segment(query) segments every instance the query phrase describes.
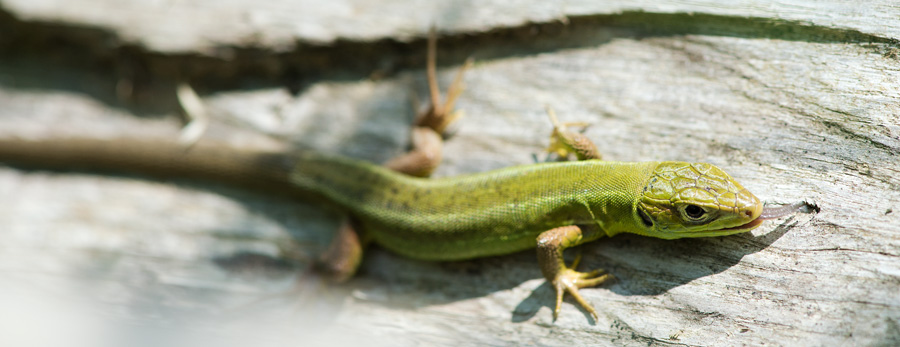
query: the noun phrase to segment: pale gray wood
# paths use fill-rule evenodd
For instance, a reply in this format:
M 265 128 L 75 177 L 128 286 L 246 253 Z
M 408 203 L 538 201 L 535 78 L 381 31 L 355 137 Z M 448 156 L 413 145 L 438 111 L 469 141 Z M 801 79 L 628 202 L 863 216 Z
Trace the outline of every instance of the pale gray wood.
M 449 142 L 439 177 L 530 163 L 545 145 L 550 126 L 543 108 L 550 104 L 563 120 L 593 122 L 588 131 L 608 160 L 702 160 L 719 165 L 761 198 L 780 203 L 812 198 L 823 211 L 769 222 L 750 234 L 719 238 L 669 241 L 622 235 L 583 247 L 585 267 L 608 268 L 619 280 L 582 293 L 601 313 L 595 323 L 570 302 L 565 303 L 559 321 L 551 320 L 552 294 L 544 284 L 532 252 L 446 265 L 409 260 L 375 248 L 368 253 L 362 274 L 345 286 L 323 289 L 304 276 L 305 258 L 320 252 L 341 217 L 310 203 L 288 201 L 204 183 L 85 173 L 55 173 L 0 167 L 0 327 L 0 344 L 169 345 L 223 344 L 246 345 L 370 345 L 588 345 L 896 345 L 900 339 L 900 89 L 896 47 L 890 44 L 773 37 L 767 33 L 716 36 L 709 34 L 632 36 L 633 31 L 599 26 L 580 30 L 593 41 L 566 49 L 476 48 L 473 53 L 496 58 L 479 61 L 466 76 L 467 90 L 457 105 L 466 112 Z M 422 71 L 410 70 L 379 80 L 318 80 L 294 96 L 280 88 L 225 90 L 205 97 L 217 122 L 208 135 L 247 146 L 273 146 L 268 134 L 296 145 L 380 162 L 404 150 L 409 121 L 411 92 L 425 96 Z M 177 136 L 178 116 L 170 111 L 146 115 L 96 96 L 95 90 L 113 89 L 115 82 L 72 68 L 0 63 L 0 136 Z M 896 20 L 879 19 L 885 11 L 838 13 L 836 7 L 780 12 L 766 9 L 774 3 L 756 3 L 762 17 L 804 19 L 835 28 L 895 28 Z M 675 12 L 693 11 L 694 5 L 672 2 L 652 9 Z M 733 14 L 731 8 L 705 7 L 706 14 Z M 442 82 L 449 82 L 455 69 L 441 69 Z M 886 29 L 876 34 L 897 38 Z
M 301 0 L 297 1 L 205 0 L 182 1 L 174 0 L 4 0 L 1 5 L 24 20 L 59 22 L 95 27 L 111 33 L 122 42 L 165 53 L 198 52 L 211 55 L 228 54 L 222 47 L 256 46 L 281 51 L 294 49 L 296 43 L 328 43 L 340 39 L 368 41 L 387 38 L 403 40 L 421 36 L 434 23 L 447 32 L 482 32 L 501 27 L 513 27 L 533 22 L 541 23 L 562 20 L 569 16 L 615 14 L 624 12 L 691 13 L 797 21 L 820 26 L 855 30 L 878 36 L 893 38 L 900 36 L 900 24 L 896 19 L 900 11 L 897 2 L 889 0 L 861 1 L 852 2 L 837 0 L 733 0 L 729 1 L 705 0 L 611 0 L 605 1 L 583 0 L 548 1 L 510 0 L 460 1 L 388 0 L 377 1 L 361 0 Z

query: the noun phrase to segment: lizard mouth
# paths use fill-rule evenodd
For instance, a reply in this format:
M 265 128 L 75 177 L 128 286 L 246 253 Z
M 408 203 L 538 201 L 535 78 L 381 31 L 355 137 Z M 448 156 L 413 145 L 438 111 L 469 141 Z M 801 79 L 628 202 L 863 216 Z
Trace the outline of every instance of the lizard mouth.
M 761 225 L 765 219 L 761 218 L 757 218 L 744 224 L 737 226 L 728 228 L 720 229 L 720 231 L 735 232 L 742 232 L 751 230 Z
M 744 224 L 730 228 L 720 229 L 720 231 L 735 232 L 740 232 L 752 230 L 762 224 L 763 221 L 768 220 L 775 219 L 799 212 L 813 211 L 818 212 L 818 208 L 815 204 L 803 201 L 797 203 L 775 206 L 764 206 L 760 214 L 754 219 Z

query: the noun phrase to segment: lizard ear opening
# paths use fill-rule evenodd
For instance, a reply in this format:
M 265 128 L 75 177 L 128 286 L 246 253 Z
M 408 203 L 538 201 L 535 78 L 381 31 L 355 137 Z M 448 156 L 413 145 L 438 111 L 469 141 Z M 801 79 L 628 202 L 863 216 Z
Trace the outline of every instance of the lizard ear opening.
M 652 228 L 654 224 L 652 220 L 648 214 L 640 208 L 638 208 L 637 211 L 640 218 L 644 225 L 648 228 Z

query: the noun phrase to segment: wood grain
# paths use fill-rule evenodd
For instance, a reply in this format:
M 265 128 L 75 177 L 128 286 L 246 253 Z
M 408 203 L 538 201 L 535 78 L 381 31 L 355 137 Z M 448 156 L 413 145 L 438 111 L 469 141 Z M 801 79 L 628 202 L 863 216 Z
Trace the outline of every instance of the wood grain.
M 897 345 L 900 341 L 900 93 L 896 9 L 885 1 L 854 4 L 854 11 L 835 3 L 739 1 L 726 8 L 713 2 L 655 1 L 542 7 L 522 4 L 522 10 L 475 25 L 438 21 L 445 33 L 443 82 L 450 82 L 456 64 L 471 54 L 476 60 L 458 105 L 466 114 L 447 143 L 442 176 L 530 163 L 540 154 L 551 128 L 543 107 L 552 106 L 563 121 L 591 121 L 588 133 L 608 160 L 679 160 L 711 162 L 724 169 L 764 200 L 782 203 L 811 198 L 822 212 L 771 221 L 749 234 L 718 238 L 669 241 L 622 235 L 582 247 L 585 267 L 606 268 L 619 280 L 582 293 L 601 313 L 596 323 L 569 301 L 556 322 L 551 319 L 552 292 L 543 282 L 533 252 L 459 263 L 431 263 L 408 260 L 376 248 L 368 252 L 362 274 L 345 286 L 326 289 L 304 274 L 308 258 L 323 250 L 341 217 L 313 202 L 295 202 L 207 183 L 81 172 L 45 172 L 0 166 L 0 333 L 1 345 L 118 344 L 188 345 L 192 342 L 279 345 L 651 345 Z M 291 145 L 381 162 L 405 149 L 413 94 L 425 95 L 423 70 L 395 62 L 391 53 L 381 63 L 400 69 L 354 69 L 338 64 L 336 74 L 307 77 L 294 94 L 275 82 L 258 84 L 241 74 L 223 77 L 231 86 L 212 88 L 203 95 L 216 121 L 207 135 L 242 146 Z M 131 81 L 144 99 L 116 99 L 123 80 L 92 65 L 28 55 L 28 46 L 2 57 L 0 76 L 0 136 L 176 136 L 180 122 L 163 79 Z M 68 14 L 38 15 L 23 2 L 7 1 L 1 6 L 35 30 L 65 18 L 70 26 L 100 27 L 145 45 L 139 56 L 191 52 L 166 66 L 196 66 L 209 47 L 242 46 L 240 30 L 200 44 L 185 20 L 191 13 L 213 11 L 206 5 L 135 17 L 135 23 L 170 16 L 167 28 L 104 24 L 123 20 L 106 12 L 88 21 Z M 381 38 L 401 38 L 394 52 L 417 51 L 428 19 L 374 21 L 372 13 L 410 7 L 412 2 L 391 2 L 382 8 L 341 5 L 318 8 L 310 23 L 358 18 L 362 23 L 336 25 L 326 35 L 298 34 L 302 40 L 349 38 L 377 48 Z M 490 3 L 480 12 L 464 1 L 443 5 L 464 10 L 424 9 L 467 24 L 503 11 Z M 264 17 L 275 12 L 276 2 L 257 9 L 236 1 L 228 5 Z M 507 39 L 492 29 L 517 33 L 530 28 L 560 28 Z M 277 57 L 280 45 L 256 39 L 261 53 Z M 259 35 L 296 38 L 264 25 Z M 340 43 L 323 48 L 323 57 L 343 53 Z M 300 10 L 278 3 L 286 18 Z M 558 23 L 562 13 L 574 16 L 568 26 Z M 746 16 L 772 20 L 772 26 Z M 374 49 L 359 56 L 380 56 Z M 127 18 L 133 8 L 116 12 Z

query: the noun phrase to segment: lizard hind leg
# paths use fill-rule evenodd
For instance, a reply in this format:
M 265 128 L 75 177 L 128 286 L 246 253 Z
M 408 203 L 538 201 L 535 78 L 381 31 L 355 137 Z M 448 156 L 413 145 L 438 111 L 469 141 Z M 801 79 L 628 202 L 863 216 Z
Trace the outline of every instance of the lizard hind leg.
M 416 116 L 411 134 L 412 141 L 411 150 L 405 154 L 395 157 L 383 165 L 389 169 L 417 177 L 428 177 L 439 165 L 442 159 L 443 135 L 449 125 L 461 117 L 463 112 L 454 109 L 455 103 L 463 91 L 462 75 L 472 65 L 469 59 L 458 72 L 453 82 L 448 89 L 446 101 L 441 102 L 440 91 L 438 87 L 436 71 L 436 34 L 433 26 L 429 34 L 428 49 L 427 76 L 430 94 L 430 104 L 425 110 Z
M 328 248 L 324 253 L 322 253 L 314 264 L 316 272 L 320 274 L 331 283 L 341 283 L 346 281 L 356 272 L 362 260 L 363 250 L 363 243 L 361 238 L 354 223 L 348 218 L 343 221 Z
M 578 289 L 596 286 L 614 277 L 601 270 L 595 270 L 585 273 L 576 271 L 575 268 L 582 257 L 578 256 L 571 266 L 567 266 L 563 258 L 563 251 L 567 248 L 581 244 L 584 240 L 581 228 L 574 225 L 551 229 L 540 234 L 537 239 L 537 248 L 538 260 L 542 273 L 555 290 L 556 300 L 553 315 L 554 320 L 557 319 L 561 306 L 564 293 L 569 293 L 581 307 L 582 307 L 597 321 L 597 311 L 579 294 Z
M 442 160 L 442 149 L 443 139 L 441 135 L 450 123 L 459 118 L 460 113 L 453 110 L 456 100 L 463 90 L 462 77 L 465 70 L 471 65 L 471 61 L 467 61 L 457 74 L 456 78 L 448 90 L 447 100 L 442 104 L 436 76 L 436 33 L 433 26 L 429 34 L 427 71 L 431 103 L 427 110 L 417 116 L 411 133 L 412 145 L 410 151 L 388 161 L 384 166 L 392 170 L 414 176 L 427 177 L 435 170 Z M 343 282 L 350 278 L 356 271 L 362 261 L 363 249 L 367 240 L 363 238 L 360 226 L 349 219 L 343 222 L 329 247 L 319 258 L 315 265 L 316 269 L 332 282 Z

